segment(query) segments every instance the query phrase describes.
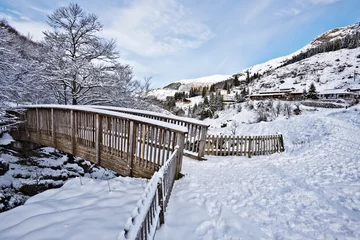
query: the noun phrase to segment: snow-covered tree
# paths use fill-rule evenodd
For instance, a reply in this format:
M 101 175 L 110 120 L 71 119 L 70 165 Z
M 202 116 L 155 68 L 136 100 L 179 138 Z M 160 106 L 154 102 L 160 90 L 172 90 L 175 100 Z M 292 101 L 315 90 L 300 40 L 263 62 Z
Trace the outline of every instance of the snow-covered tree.
M 308 94 L 307 92 L 307 98 L 314 99 L 318 99 L 316 87 L 315 87 L 314 83 L 310 83 L 312 84 L 309 86 Z
M 99 34 L 103 28 L 96 15 L 84 12 L 78 4 L 70 4 L 69 6 L 56 9 L 52 14 L 48 16 L 48 24 L 52 27 L 52 31 L 44 31 L 45 39 L 44 44 L 47 49 L 46 59 L 48 66 L 46 70 L 47 74 L 51 81 L 49 83 L 59 103 L 66 104 L 96 104 L 107 103 L 114 100 L 113 96 L 117 96 L 119 92 L 124 93 L 124 89 L 134 87 L 135 83 L 128 84 L 132 81 L 132 69 L 126 65 L 122 65 L 117 62 L 119 55 L 115 50 L 115 40 L 108 41 L 100 37 Z

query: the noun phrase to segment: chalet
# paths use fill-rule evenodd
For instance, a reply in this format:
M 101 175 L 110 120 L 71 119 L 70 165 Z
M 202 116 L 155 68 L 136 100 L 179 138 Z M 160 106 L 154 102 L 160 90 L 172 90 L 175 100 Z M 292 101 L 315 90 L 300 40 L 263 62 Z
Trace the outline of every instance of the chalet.
M 223 95 L 223 102 L 226 104 L 232 104 L 236 102 L 235 96 L 233 95 Z
M 330 90 L 325 90 L 318 93 L 318 97 L 322 99 L 353 99 L 358 96 L 358 94 L 354 92 L 349 91 L 342 89 L 332 89 Z
M 358 88 L 348 88 L 344 91 L 349 92 L 360 94 L 360 87 Z
M 257 100 L 274 99 L 285 99 L 286 97 L 286 93 L 275 92 L 271 92 L 269 93 L 265 93 L 253 94 L 249 95 L 249 99 L 253 100 Z

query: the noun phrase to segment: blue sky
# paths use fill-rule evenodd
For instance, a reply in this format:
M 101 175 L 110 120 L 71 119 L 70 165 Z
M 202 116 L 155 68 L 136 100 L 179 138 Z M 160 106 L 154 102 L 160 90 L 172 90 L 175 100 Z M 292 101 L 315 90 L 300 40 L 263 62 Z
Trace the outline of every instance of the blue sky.
M 152 76 L 152 87 L 160 87 L 180 79 L 201 77 L 216 74 L 233 74 L 253 65 L 278 57 L 292 53 L 307 44 L 318 35 L 333 28 L 344 26 L 360 21 L 360 0 L 201 0 L 197 1 L 189 0 L 109 0 L 95 1 L 83 0 L 75 1 L 59 0 L 0 0 L 0 18 L 5 18 L 13 26 L 25 35 L 30 34 L 36 41 L 41 39 L 43 30 L 47 29 L 46 16 L 59 6 L 66 6 L 71 2 L 77 2 L 85 11 L 97 14 L 100 21 L 104 26 L 103 36 L 107 38 L 115 38 L 121 55 L 121 61 L 133 66 L 136 77 Z

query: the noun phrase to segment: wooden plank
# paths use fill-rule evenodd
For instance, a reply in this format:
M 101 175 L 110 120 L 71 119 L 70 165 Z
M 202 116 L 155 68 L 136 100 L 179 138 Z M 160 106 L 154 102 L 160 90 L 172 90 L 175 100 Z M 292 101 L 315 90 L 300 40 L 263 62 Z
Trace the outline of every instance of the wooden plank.
M 55 109 L 51 108 L 51 129 L 52 141 L 55 148 L 56 146 L 56 137 L 55 124 L 56 118 L 55 120 L 54 110 Z
M 129 148 L 128 161 L 127 160 L 128 169 L 127 173 L 131 178 L 132 174 L 132 171 L 134 163 L 135 154 L 136 148 L 137 137 L 136 135 L 137 125 L 134 121 L 130 121 L 129 126 L 128 144 Z
M 71 130 L 71 138 L 72 150 L 72 154 L 75 155 L 76 155 L 76 144 L 75 127 L 75 114 L 73 110 L 71 110 L 70 112 Z
M 248 141 L 248 157 L 251 158 L 252 154 L 252 138 L 253 137 L 249 136 Z
M 204 157 L 205 153 L 205 147 L 207 135 L 207 129 L 208 131 L 207 127 L 203 126 L 201 126 L 200 129 L 200 139 L 199 148 L 199 152 L 198 154 L 199 158 Z
M 98 114 L 96 114 L 96 118 L 95 120 L 96 124 L 95 131 L 96 135 L 95 148 L 95 153 L 96 157 L 95 158 L 96 164 L 100 165 L 101 161 L 101 155 L 102 137 L 102 116 Z

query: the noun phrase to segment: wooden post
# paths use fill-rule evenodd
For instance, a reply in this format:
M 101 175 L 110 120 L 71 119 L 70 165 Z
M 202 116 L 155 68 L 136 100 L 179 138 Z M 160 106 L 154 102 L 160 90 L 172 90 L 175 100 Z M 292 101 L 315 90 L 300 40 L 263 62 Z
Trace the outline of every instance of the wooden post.
M 201 125 L 200 134 L 200 140 L 199 147 L 198 158 L 201 159 L 205 154 L 205 150 L 206 138 L 208 127 L 202 126 Z
M 51 128 L 52 138 L 52 142 L 55 148 L 56 148 L 56 140 L 55 125 L 55 119 L 54 110 L 55 109 L 51 108 Z
M 102 136 L 102 116 L 98 114 L 96 114 L 95 125 L 95 150 L 96 160 L 96 164 L 100 165 L 101 155 Z
M 159 182 L 157 187 L 158 193 L 158 198 L 160 210 L 159 217 L 160 226 L 161 225 L 165 223 L 164 212 L 165 212 L 164 205 L 163 191 L 162 187 L 162 183 L 160 182 Z
M 248 143 L 248 157 L 251 158 L 252 152 L 252 138 L 250 135 Z
M 283 152 L 284 150 L 284 145 L 283 138 L 282 134 L 279 135 L 280 143 L 280 151 Z
M 178 147 L 177 151 L 178 151 L 177 157 L 176 172 L 176 179 L 180 178 L 179 177 L 179 173 L 181 172 L 182 167 L 182 163 L 184 147 L 184 142 L 185 138 L 184 134 L 180 133 L 177 133 L 177 143 L 176 143 Z
M 71 113 L 70 118 L 71 132 L 71 136 L 72 154 L 75 155 L 76 155 L 76 144 L 75 127 L 75 114 L 73 110 L 71 110 L 70 115 Z
M 130 120 L 129 129 L 129 137 L 128 142 L 129 146 L 128 159 L 128 170 L 127 175 L 131 177 L 132 175 L 133 164 L 136 152 L 136 146 L 137 140 L 136 131 L 137 125 L 135 122 L 131 121 Z

